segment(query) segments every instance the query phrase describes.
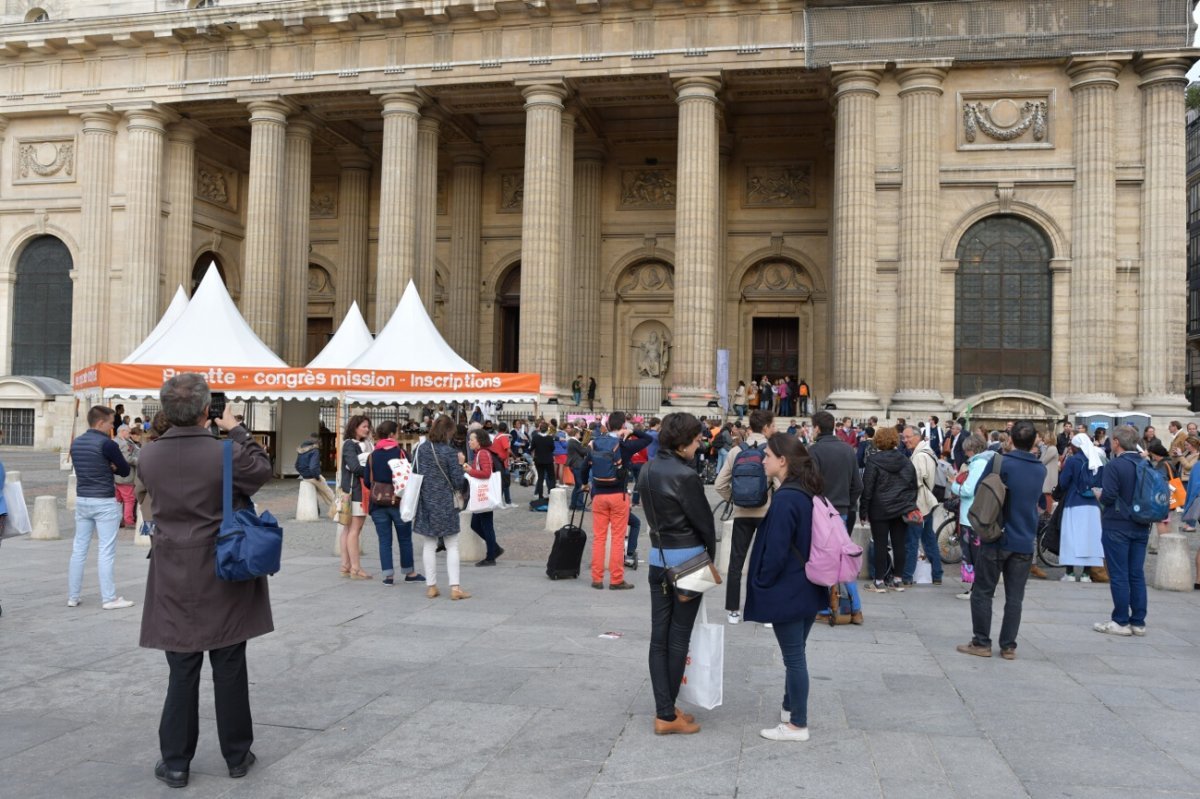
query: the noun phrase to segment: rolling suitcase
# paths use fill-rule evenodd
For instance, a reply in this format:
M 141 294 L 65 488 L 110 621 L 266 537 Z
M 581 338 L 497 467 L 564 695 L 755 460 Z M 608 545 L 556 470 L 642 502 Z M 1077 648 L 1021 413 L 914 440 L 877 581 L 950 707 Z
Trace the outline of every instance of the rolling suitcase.
M 587 539 L 585 531 L 574 523 L 575 511 L 572 511 L 568 524 L 555 531 L 553 545 L 548 559 L 546 572 L 548 577 L 553 580 L 570 578 L 574 579 L 579 576 Z

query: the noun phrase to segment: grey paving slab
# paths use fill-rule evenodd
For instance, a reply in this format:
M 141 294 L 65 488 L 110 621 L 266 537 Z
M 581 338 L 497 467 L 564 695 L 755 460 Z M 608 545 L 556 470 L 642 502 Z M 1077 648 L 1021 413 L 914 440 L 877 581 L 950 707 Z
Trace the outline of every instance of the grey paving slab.
M 202 677 L 200 743 L 187 796 L 280 799 L 411 795 L 430 797 L 894 797 L 1200 797 L 1200 746 L 1194 733 L 1194 709 L 1200 701 L 1200 594 L 1150 592 L 1150 627 L 1145 639 L 1113 639 L 1089 629 L 1109 613 L 1105 586 L 1031 581 L 1016 662 L 961 656 L 953 648 L 970 637 L 969 605 L 954 598 L 956 584 L 864 597 L 865 626 L 814 627 L 809 642 L 811 741 L 796 745 L 764 741 L 758 731 L 777 723 L 785 673 L 772 630 L 751 622 L 726 628 L 724 705 L 695 712 L 704 728 L 696 737 L 657 737 L 652 732 L 653 703 L 646 667 L 649 626 L 645 570 L 630 573 L 635 592 L 592 591 L 587 580 L 549 582 L 541 571 L 549 542 L 540 516 L 519 510 L 498 514 L 497 527 L 508 552 L 495 569 L 463 567 L 462 582 L 475 596 L 463 602 L 426 598 L 423 586 L 340 579 L 329 524 L 292 522 L 295 482 L 267 486 L 261 503 L 280 514 L 287 528 L 284 568 L 271 582 L 276 631 L 248 646 L 258 764 L 244 780 L 229 780 L 216 741 L 210 681 Z M 61 542 L 6 541 L 0 560 L 0 797 L 176 796 L 151 778 L 166 671 L 163 654 L 137 648 L 146 554 L 122 534 L 115 568 L 120 591 L 139 606 L 109 613 L 97 606 L 94 547 L 80 609 L 65 608 L 70 516 L 63 511 Z M 66 485 L 52 458 L 0 450 L 8 468 L 22 468 L 44 494 Z M 723 622 L 720 596 L 710 605 L 710 621 Z M 373 543 L 364 564 L 379 571 Z M 617 641 L 598 638 L 608 630 L 623 634 Z

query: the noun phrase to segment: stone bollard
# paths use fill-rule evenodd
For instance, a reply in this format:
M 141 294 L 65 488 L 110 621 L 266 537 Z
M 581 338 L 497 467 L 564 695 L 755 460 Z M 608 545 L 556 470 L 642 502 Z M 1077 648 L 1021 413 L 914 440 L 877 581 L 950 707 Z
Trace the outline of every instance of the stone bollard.
M 718 571 L 723 577 L 727 575 L 728 571 L 731 548 L 733 536 L 733 524 L 734 520 L 731 518 L 721 523 L 721 537 L 717 547 L 717 556 L 715 565 Z
M 60 540 L 57 505 L 55 496 L 45 495 L 36 497 L 32 522 L 32 531 L 31 538 L 35 540 Z
M 21 483 L 22 473 L 19 471 L 7 471 L 6 473 L 5 484 Z
M 1157 561 L 1153 584 L 1155 588 L 1162 590 L 1183 591 L 1192 591 L 1194 582 L 1193 562 L 1187 538 L 1179 533 L 1167 533 L 1159 536 Z
M 483 560 L 486 556 L 486 545 L 482 538 L 470 528 L 473 513 L 466 511 L 461 511 L 459 521 L 459 534 L 458 538 L 460 561 L 464 566 L 471 565 L 478 561 Z
M 145 526 L 145 521 L 140 503 L 137 508 L 135 523 L 134 538 L 134 543 L 136 546 L 149 548 L 151 545 L 151 536 L 142 533 Z
M 66 504 L 67 510 L 72 512 L 76 509 L 77 487 L 77 480 L 76 475 L 73 471 L 69 474 L 67 483 Z
M 60 452 L 60 460 L 59 469 L 62 471 L 71 471 L 73 467 L 69 451 Z
M 869 546 L 871 539 L 871 535 L 869 527 L 863 526 L 854 526 L 852 533 L 852 541 L 862 547 L 863 553 L 861 566 L 858 579 L 869 579 Z
M 1147 549 L 1147 554 L 1157 554 L 1159 539 L 1158 525 L 1152 525 L 1148 540 Z
M 548 510 L 545 525 L 545 531 L 553 532 L 566 525 L 570 518 L 569 502 L 571 489 L 563 487 L 556 487 L 550 491 Z
M 300 480 L 296 512 L 296 521 L 303 522 L 319 521 L 319 511 L 317 493 L 314 485 L 306 480 Z

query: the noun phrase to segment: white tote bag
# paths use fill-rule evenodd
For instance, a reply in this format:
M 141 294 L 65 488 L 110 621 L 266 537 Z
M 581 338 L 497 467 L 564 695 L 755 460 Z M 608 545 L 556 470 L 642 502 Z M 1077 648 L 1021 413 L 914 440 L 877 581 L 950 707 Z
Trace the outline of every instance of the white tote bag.
M 29 534 L 33 531 L 23 493 L 21 482 L 14 482 L 4 485 L 3 492 L 8 514 L 5 529 L 4 537 L 12 537 Z
M 401 520 L 405 522 L 412 522 L 415 516 L 424 476 L 416 471 L 419 457 L 418 452 L 414 452 L 414 457 L 411 470 L 404 490 L 401 496 L 400 513 Z
M 678 698 L 693 705 L 710 710 L 721 705 L 723 701 L 723 677 L 724 625 L 708 623 L 705 600 L 702 596 L 697 619 L 692 632 L 688 656 Z
M 467 475 L 469 497 L 466 510 L 473 513 L 488 512 L 493 510 L 499 506 L 502 489 L 500 472 L 492 472 L 489 478 L 485 480 Z

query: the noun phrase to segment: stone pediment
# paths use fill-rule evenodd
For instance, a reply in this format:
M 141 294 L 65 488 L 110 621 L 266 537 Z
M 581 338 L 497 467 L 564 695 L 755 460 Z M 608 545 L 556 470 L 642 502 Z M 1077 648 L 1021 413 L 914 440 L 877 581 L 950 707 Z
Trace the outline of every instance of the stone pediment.
M 743 280 L 741 292 L 743 298 L 749 300 L 781 300 L 804 301 L 809 300 L 813 293 L 807 277 L 798 265 L 786 260 L 769 260 L 760 263 L 751 268 Z

